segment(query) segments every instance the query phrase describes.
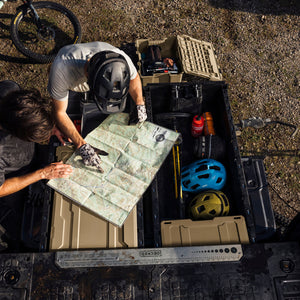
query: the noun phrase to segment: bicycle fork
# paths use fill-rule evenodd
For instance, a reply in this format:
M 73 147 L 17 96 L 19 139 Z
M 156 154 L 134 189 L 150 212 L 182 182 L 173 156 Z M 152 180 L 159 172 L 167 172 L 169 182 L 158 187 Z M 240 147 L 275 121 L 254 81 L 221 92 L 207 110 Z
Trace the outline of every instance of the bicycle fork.
M 51 40 L 55 39 L 55 31 L 50 27 L 44 25 L 41 20 L 36 10 L 33 5 L 31 0 L 22 0 L 22 1 L 24 4 L 20 7 L 23 11 L 24 14 L 27 14 L 28 12 L 37 28 L 37 32 L 39 37 L 44 40 Z
M 41 27 L 41 24 L 40 19 L 33 5 L 31 0 L 22 0 L 23 4 L 24 3 L 21 7 L 25 13 L 28 13 L 28 8 L 29 10 L 29 14 L 34 21 L 35 25 L 39 28 Z

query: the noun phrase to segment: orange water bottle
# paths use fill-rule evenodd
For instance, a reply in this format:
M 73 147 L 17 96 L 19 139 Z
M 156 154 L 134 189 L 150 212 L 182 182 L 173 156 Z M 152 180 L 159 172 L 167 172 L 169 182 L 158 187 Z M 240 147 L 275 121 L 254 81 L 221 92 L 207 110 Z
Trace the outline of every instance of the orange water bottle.
M 206 112 L 202 115 L 204 119 L 204 134 L 205 136 L 210 135 L 215 135 L 216 133 L 215 134 L 214 124 L 211 112 Z
M 193 117 L 192 128 L 191 132 L 193 137 L 197 137 L 201 135 L 203 131 L 204 123 L 204 119 L 201 115 L 197 115 Z

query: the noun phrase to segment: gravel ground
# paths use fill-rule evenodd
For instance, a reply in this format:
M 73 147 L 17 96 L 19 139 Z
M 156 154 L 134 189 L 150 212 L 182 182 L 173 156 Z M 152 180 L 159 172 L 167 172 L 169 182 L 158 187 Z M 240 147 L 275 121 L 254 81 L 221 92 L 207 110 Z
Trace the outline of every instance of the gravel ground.
M 116 46 L 130 45 L 140 38 L 159 39 L 175 35 L 185 34 L 195 38 L 213 43 L 222 74 L 227 84 L 235 123 L 242 119 L 256 116 L 293 124 L 299 126 L 300 106 L 299 98 L 300 82 L 300 49 L 299 45 L 300 11 L 300 1 L 284 0 L 271 1 L 267 0 L 193 0 L 187 1 L 175 0 L 171 1 L 155 0 L 138 1 L 134 0 L 97 0 L 71 1 L 66 2 L 58 0 L 77 15 L 81 23 L 83 31 L 83 42 L 99 40 L 108 42 Z M 275 212 L 290 220 L 300 209 L 300 153 L 299 133 L 292 138 L 293 129 L 279 124 L 273 124 L 261 129 L 247 128 L 243 129 L 238 139 L 242 156 L 250 154 L 264 156 L 273 208 Z M 46 95 L 47 65 L 32 64 L 17 51 L 12 44 L 9 35 L 9 26 L 10 18 L 16 7 L 17 3 L 7 3 L 0 13 L 0 79 L 14 79 L 24 87 L 39 87 Z

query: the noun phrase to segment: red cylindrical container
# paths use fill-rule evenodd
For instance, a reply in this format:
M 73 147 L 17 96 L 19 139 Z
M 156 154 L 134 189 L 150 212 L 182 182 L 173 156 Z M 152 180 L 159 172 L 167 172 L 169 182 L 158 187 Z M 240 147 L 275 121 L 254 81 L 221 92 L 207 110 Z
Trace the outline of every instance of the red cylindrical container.
M 191 132 L 193 137 L 197 137 L 201 135 L 203 130 L 204 124 L 204 118 L 202 116 L 198 115 L 195 115 L 193 119 Z

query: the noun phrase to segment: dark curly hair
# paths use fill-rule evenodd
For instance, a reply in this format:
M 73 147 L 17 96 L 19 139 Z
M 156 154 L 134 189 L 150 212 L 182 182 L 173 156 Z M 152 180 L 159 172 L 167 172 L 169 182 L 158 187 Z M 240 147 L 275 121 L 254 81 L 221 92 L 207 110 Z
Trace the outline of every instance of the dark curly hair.
M 0 124 L 3 129 L 9 133 L 23 140 L 30 141 L 38 143 L 49 139 L 51 135 L 51 132 L 55 124 L 54 117 L 54 112 L 52 103 L 50 99 L 43 98 L 38 90 L 32 89 L 34 90 L 21 90 L 8 93 L 0 102 Z

